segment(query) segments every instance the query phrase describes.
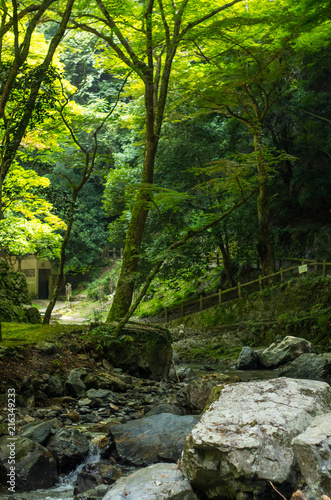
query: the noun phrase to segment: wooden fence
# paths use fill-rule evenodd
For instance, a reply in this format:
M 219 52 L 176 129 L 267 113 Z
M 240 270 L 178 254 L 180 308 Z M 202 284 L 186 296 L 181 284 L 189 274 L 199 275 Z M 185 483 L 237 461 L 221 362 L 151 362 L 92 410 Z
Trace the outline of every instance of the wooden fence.
M 293 277 L 309 272 L 326 276 L 328 268 L 331 267 L 331 262 L 303 259 L 284 259 L 279 262 L 279 271 L 267 276 L 260 275 L 256 280 L 244 283 L 238 283 L 235 287 L 225 290 L 220 289 L 214 294 L 207 296 L 201 295 L 196 299 L 182 303 L 176 306 L 164 308 L 164 319 L 165 323 L 177 318 L 210 308 L 235 299 L 240 298 L 243 294 L 247 295 L 257 291 L 261 291 L 263 287 L 276 283 L 279 276 L 279 282 L 282 283 Z M 300 266 L 296 265 L 283 269 L 282 262 L 291 262 L 293 261 L 300 262 Z

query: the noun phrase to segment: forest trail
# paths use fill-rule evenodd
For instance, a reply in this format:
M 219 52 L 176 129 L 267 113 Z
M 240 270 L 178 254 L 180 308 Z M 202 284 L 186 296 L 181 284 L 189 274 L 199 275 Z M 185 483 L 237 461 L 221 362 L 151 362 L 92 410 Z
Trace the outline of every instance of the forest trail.
M 70 305 L 68 307 L 66 302 L 61 300 L 56 302 L 52 313 L 51 320 L 55 320 L 64 323 L 86 323 L 90 321 L 89 315 L 82 314 L 82 309 L 78 306 L 82 305 L 80 300 L 70 302 Z M 43 317 L 49 302 L 49 300 L 43 299 L 37 299 L 32 302 L 37 306 L 42 317 Z M 87 308 L 86 310 L 87 314 L 89 311 Z

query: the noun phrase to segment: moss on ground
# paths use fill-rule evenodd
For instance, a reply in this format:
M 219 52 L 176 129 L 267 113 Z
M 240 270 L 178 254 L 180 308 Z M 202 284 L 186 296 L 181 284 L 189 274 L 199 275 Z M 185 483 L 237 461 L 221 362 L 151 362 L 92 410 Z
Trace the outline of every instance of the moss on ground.
M 73 325 L 53 324 L 49 325 L 37 324 L 37 325 L 22 323 L 10 323 L 2 322 L 2 340 L 0 343 L 0 347 L 17 347 L 21 345 L 26 345 L 35 344 L 42 341 L 53 341 L 62 337 L 83 329 L 82 325 Z

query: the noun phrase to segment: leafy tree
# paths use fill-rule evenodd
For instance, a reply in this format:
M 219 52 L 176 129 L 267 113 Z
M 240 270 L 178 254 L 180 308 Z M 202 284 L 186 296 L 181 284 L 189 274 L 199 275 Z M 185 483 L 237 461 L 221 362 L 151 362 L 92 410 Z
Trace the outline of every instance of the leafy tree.
M 56 32 L 49 43 L 45 55 L 35 61 L 31 61 L 33 36 L 55 0 L 45 0 L 39 4 L 28 4 L 20 10 L 16 0 L 1 3 L 0 51 L 0 69 L 1 75 L 0 98 L 0 122 L 1 140 L 0 163 L 0 220 L 3 216 L 2 197 L 2 186 L 28 127 L 33 126 L 43 119 L 44 114 L 53 101 L 51 84 L 54 79 L 54 71 L 51 66 L 52 59 L 65 32 L 74 0 L 67 0 Z
M 61 240 L 59 230 L 66 228 L 65 224 L 58 216 L 54 214 L 52 205 L 40 195 L 40 188 L 49 189 L 50 182 L 47 178 L 38 176 L 33 170 L 26 170 L 14 161 L 3 184 L 3 208 L 4 218 L 0 220 L 0 246 L 8 254 L 19 256 L 36 253 L 41 259 L 52 258 L 59 255 Z
M 211 19 L 234 6 L 239 0 L 234 0 L 217 8 L 213 8 L 211 3 L 205 2 L 202 9 L 188 8 L 188 0 L 184 0 L 178 4 L 151 0 L 141 3 L 130 1 L 111 11 L 102 0 L 96 0 L 99 10 L 93 16 L 97 23 L 92 26 L 85 23 L 83 16 L 76 15 L 74 25 L 99 37 L 102 42 L 111 49 L 112 56 L 117 58 L 123 66 L 133 71 L 143 84 L 144 90 L 145 118 L 145 148 L 141 184 L 136 197 L 130 220 L 123 257 L 121 273 L 113 303 L 108 319 L 111 320 L 121 318 L 128 310 L 131 303 L 139 257 L 139 253 L 150 202 L 151 192 L 149 187 L 153 182 L 155 157 L 161 132 L 173 62 L 179 47 L 184 41 L 188 33 L 195 31 L 198 26 L 209 24 Z

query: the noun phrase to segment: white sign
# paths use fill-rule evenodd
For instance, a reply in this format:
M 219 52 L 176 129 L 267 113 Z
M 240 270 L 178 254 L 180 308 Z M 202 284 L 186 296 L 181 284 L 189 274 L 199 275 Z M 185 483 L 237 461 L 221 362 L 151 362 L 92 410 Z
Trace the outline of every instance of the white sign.
M 298 267 L 298 269 L 299 273 L 303 273 L 308 271 L 308 266 L 306 265 L 302 265 Z

